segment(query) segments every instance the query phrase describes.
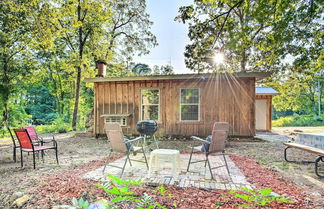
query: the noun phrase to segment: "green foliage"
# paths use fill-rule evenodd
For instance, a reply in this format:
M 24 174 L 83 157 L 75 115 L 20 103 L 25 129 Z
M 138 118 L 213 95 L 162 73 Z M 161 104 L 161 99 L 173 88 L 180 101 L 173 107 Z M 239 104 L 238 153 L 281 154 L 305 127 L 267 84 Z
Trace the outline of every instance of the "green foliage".
M 153 74 L 158 75 L 170 75 L 174 74 L 173 67 L 170 65 L 163 65 L 159 67 L 160 66 L 155 65 L 154 67 L 153 65 Z
M 231 190 L 231 194 L 235 197 L 239 198 L 245 201 L 245 203 L 238 206 L 248 208 L 252 207 L 261 206 L 265 206 L 272 202 L 277 201 L 284 203 L 290 203 L 293 201 L 289 198 L 287 198 L 283 196 L 273 193 L 271 188 L 263 189 L 257 191 L 253 191 L 255 190 L 244 187 L 239 188 L 245 192 L 240 192 L 236 190 Z
M 112 209 L 118 207 L 118 202 L 123 202 L 132 203 L 132 208 L 136 207 L 138 209 L 149 209 L 158 208 L 167 209 L 158 203 L 154 203 L 151 196 L 145 193 L 141 196 L 130 190 L 129 186 L 140 186 L 142 180 L 124 180 L 115 176 L 108 174 L 110 181 L 103 185 L 99 183 L 97 186 L 105 191 L 109 195 L 113 195 L 113 198 L 109 200 L 102 200 L 93 204 L 89 205 L 89 203 L 81 198 L 80 201 L 73 197 L 72 201 L 73 205 L 66 206 L 72 209 L 85 208 L 91 209 L 102 208 L 110 208 Z
M 26 112 L 30 115 L 32 115 L 32 123 L 36 125 L 45 124 L 50 124 L 56 119 L 58 115 L 56 112 L 55 105 L 56 107 L 55 100 L 55 96 L 51 95 L 47 87 L 45 86 L 35 86 L 30 88 L 27 92 L 27 99 Z
M 280 127 L 299 126 L 324 126 L 324 114 L 323 116 L 305 115 L 299 115 L 295 114 L 295 115 L 287 117 L 280 117 L 279 119 L 275 120 L 272 121 L 272 126 L 276 127 Z
M 163 185 L 162 185 L 158 187 L 158 189 L 161 195 L 165 195 L 168 191 L 165 189 Z
M 49 125 L 39 125 L 35 127 L 37 132 L 40 133 L 65 133 L 72 130 L 71 129 L 70 123 L 69 123 L 63 119 L 64 118 L 58 117 L 53 123 Z
M 195 0 L 192 5 L 180 7 L 179 14 L 176 18 L 179 22 L 186 23 L 189 27 L 189 36 L 191 43 L 186 46 L 185 53 L 185 61 L 188 68 L 197 71 L 202 71 L 207 69 L 214 70 L 215 66 L 212 64 L 211 57 L 217 52 L 221 52 L 225 54 L 226 62 L 221 68 L 221 70 L 248 71 L 276 71 L 286 60 L 290 56 L 298 57 L 302 51 L 308 48 L 311 34 L 315 31 L 321 33 L 322 29 L 321 20 L 322 13 L 321 6 L 321 1 L 315 0 L 310 5 L 308 1 L 288 0 L 277 1 L 261 0 L 256 1 L 248 0 L 240 0 L 236 1 L 226 0 Z
M 73 206 L 76 208 L 88 208 L 89 206 L 89 204 L 87 200 L 83 200 L 82 196 L 78 201 L 77 199 L 73 197 L 72 200 Z

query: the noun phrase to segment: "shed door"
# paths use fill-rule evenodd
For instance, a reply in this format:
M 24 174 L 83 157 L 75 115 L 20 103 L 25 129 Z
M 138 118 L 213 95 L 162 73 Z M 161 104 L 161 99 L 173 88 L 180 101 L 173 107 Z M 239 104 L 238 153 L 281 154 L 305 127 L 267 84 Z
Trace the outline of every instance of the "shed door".
M 267 100 L 256 100 L 256 129 L 259 130 L 267 130 Z

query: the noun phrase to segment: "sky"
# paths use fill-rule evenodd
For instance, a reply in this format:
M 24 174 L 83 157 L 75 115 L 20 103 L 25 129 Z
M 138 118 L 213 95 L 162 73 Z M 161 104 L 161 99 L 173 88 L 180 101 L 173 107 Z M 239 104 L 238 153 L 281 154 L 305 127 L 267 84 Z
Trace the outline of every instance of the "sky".
M 151 50 L 150 54 L 140 57 L 133 58 L 136 63 L 143 63 L 147 64 L 151 67 L 158 64 L 158 66 L 170 64 L 173 66 L 175 73 L 194 73 L 185 67 L 184 56 L 185 47 L 189 42 L 189 38 L 187 37 L 188 31 L 188 26 L 182 23 L 174 21 L 174 19 L 178 14 L 178 10 L 180 6 L 185 6 L 190 4 L 193 0 L 147 0 L 147 11 L 150 15 L 150 20 L 154 22 L 151 30 L 153 34 L 157 37 L 157 41 L 159 45 Z

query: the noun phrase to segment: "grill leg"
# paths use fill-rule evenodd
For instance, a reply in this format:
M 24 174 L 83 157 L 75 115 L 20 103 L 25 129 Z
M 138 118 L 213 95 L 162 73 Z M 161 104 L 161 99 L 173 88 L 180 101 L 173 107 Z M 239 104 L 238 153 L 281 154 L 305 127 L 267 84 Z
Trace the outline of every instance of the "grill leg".
M 157 149 L 159 149 L 158 141 L 156 139 L 155 135 L 153 135 L 154 139 Z

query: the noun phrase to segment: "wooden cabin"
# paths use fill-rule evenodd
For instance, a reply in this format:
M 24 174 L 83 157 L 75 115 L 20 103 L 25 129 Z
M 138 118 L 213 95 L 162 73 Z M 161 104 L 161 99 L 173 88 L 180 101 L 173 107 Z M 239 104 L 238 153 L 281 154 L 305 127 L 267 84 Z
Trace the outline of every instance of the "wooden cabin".
M 272 127 L 272 97 L 278 94 L 279 93 L 272 88 L 270 87 L 256 87 L 256 130 L 259 131 L 271 131 Z
M 95 93 L 94 104 L 94 135 L 104 134 L 104 126 L 105 122 L 116 122 L 120 123 L 125 134 L 138 134 L 136 130 L 136 122 L 143 120 L 156 120 L 158 123 L 158 135 L 189 136 L 195 135 L 200 136 L 206 136 L 211 134 L 212 126 L 215 121 L 224 121 L 230 123 L 230 135 L 235 136 L 254 136 L 256 131 L 255 118 L 255 81 L 269 76 L 265 73 L 256 72 L 250 73 L 218 74 L 213 73 L 209 74 L 186 74 L 141 76 L 88 78 L 85 82 L 94 82 L 94 89 Z

